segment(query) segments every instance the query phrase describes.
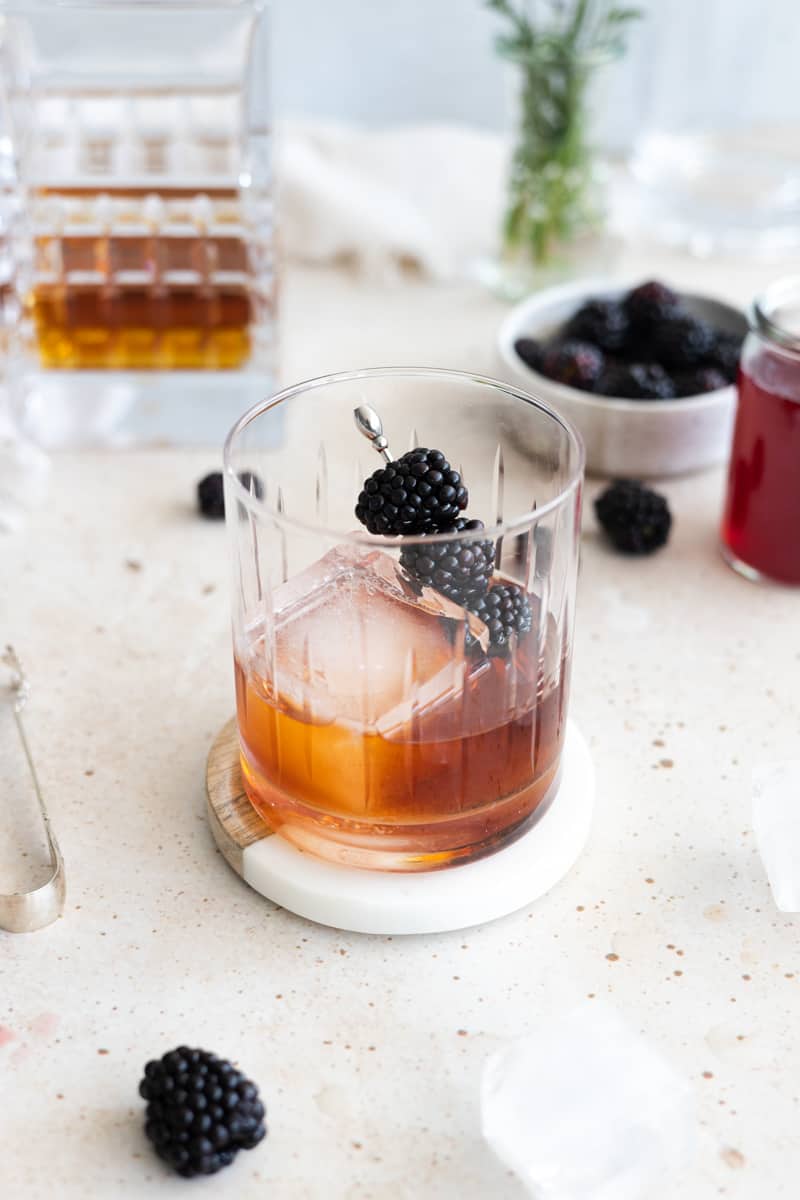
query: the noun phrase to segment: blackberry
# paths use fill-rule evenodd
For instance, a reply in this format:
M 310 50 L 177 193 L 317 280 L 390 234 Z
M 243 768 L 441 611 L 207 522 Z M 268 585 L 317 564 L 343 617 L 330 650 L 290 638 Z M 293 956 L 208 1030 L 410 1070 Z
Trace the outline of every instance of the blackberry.
M 527 596 L 523 589 L 514 584 L 497 583 L 490 587 L 486 594 L 468 606 L 470 611 L 486 624 L 489 632 L 488 654 L 496 657 L 507 655 L 512 635 L 521 636 L 529 632 L 532 626 L 532 610 Z
M 674 382 L 659 363 L 619 363 L 612 366 L 601 378 L 596 390 L 605 396 L 634 399 L 661 400 L 673 398 L 676 394 Z
M 542 363 L 542 373 L 554 381 L 583 390 L 592 391 L 601 375 L 604 367 L 604 358 L 602 352 L 595 346 L 585 341 L 567 340 L 553 343 L 545 352 Z
M 651 553 L 664 545 L 668 541 L 672 518 L 665 498 L 635 480 L 618 480 L 603 491 L 595 501 L 595 510 L 598 521 L 617 550 L 630 555 L 643 555 Z
M 229 1063 L 206 1051 L 182 1046 L 147 1064 L 139 1088 L 140 1095 L 147 1101 L 145 1131 L 157 1154 L 181 1176 L 190 1177 L 200 1174 L 212 1175 L 231 1163 L 240 1149 L 253 1149 L 264 1137 L 267 1131 L 264 1122 L 265 1110 L 256 1087 Z
M 450 530 L 468 502 L 468 493 L 458 472 L 452 469 L 441 451 L 416 447 L 397 460 L 375 471 L 365 482 L 355 509 L 355 515 L 370 533 L 385 535 L 411 535 Z
M 541 371 L 543 356 L 543 348 L 541 343 L 532 338 L 526 337 L 518 338 L 514 345 L 515 351 L 525 364 L 536 371 Z
M 675 292 L 664 284 L 657 281 L 648 281 L 631 290 L 624 299 L 623 304 L 626 313 L 632 325 L 640 331 L 647 331 L 661 321 L 675 314 L 680 308 L 680 298 Z
M 685 369 L 696 365 L 708 355 L 714 343 L 714 334 L 712 328 L 704 321 L 687 313 L 675 315 L 659 323 L 653 330 L 651 336 L 651 348 L 654 355 L 661 364 L 668 368 Z
M 224 489 L 222 472 L 212 472 L 199 481 L 197 485 L 197 504 L 199 512 L 204 516 L 210 519 L 222 519 L 225 515 Z M 258 477 L 251 472 L 245 471 L 239 474 L 239 479 L 245 488 L 259 499 L 263 497 L 263 485 Z
M 629 319 L 624 307 L 619 301 L 600 299 L 591 299 L 582 305 L 567 323 L 563 331 L 564 337 L 590 343 L 608 352 L 620 351 L 626 343 L 629 331 Z
M 642 331 L 638 328 L 632 325 L 629 328 L 629 334 L 624 345 L 615 357 L 619 360 L 629 363 L 646 363 L 656 361 L 656 355 L 652 352 L 650 334 Z M 607 362 L 608 368 L 613 364 Z
M 743 340 L 742 336 L 723 332 L 716 332 L 711 348 L 705 357 L 708 364 L 719 369 L 724 375 L 728 383 L 736 381 Z
M 492 539 L 409 545 L 401 551 L 400 563 L 418 582 L 467 607 L 486 593 L 494 566 L 495 547 Z M 460 518 L 455 522 L 454 529 L 459 532 L 470 532 L 484 529 L 483 521 Z
M 224 519 L 225 512 L 223 478 L 221 472 L 213 472 L 201 479 L 197 485 L 197 501 L 199 512 L 204 516 L 210 519 Z
M 712 366 L 705 366 L 677 374 L 674 378 L 676 394 L 681 397 L 693 396 L 712 391 L 728 386 L 729 381 L 723 372 Z

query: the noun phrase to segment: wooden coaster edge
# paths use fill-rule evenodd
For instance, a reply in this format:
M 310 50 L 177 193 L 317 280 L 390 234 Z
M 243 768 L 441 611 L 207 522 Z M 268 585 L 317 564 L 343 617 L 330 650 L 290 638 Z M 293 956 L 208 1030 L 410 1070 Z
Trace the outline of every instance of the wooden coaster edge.
M 233 869 L 241 876 L 243 851 L 249 845 L 271 835 L 272 831 L 253 808 L 244 789 L 241 773 L 237 722 L 235 717 L 225 723 L 217 735 L 209 752 L 206 769 L 207 809 L 210 829 L 221 852 Z

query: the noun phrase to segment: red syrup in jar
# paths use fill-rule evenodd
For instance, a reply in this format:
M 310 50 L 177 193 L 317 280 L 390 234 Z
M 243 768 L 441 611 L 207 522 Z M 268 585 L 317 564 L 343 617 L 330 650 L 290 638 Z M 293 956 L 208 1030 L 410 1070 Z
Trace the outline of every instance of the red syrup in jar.
M 800 585 L 800 357 L 765 348 L 739 368 L 738 403 L 722 532 L 723 546 L 741 570 L 788 584 Z

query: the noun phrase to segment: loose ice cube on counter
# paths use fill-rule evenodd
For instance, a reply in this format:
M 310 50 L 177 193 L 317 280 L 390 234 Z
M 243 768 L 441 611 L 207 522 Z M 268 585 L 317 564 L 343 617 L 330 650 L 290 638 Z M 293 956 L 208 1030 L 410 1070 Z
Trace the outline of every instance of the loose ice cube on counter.
M 536 1200 L 635 1200 L 656 1195 L 653 1189 L 688 1163 L 693 1148 L 695 1121 L 690 1085 L 640 1035 L 629 1029 L 611 1009 L 586 1004 L 544 1025 L 536 1033 L 516 1041 L 489 1059 L 484 1070 L 481 1098 L 483 1133 L 499 1158 L 518 1174 Z
M 753 794 L 753 826 L 757 843 L 777 908 L 784 912 L 800 912 L 800 760 L 787 760 L 755 766 L 752 774 Z

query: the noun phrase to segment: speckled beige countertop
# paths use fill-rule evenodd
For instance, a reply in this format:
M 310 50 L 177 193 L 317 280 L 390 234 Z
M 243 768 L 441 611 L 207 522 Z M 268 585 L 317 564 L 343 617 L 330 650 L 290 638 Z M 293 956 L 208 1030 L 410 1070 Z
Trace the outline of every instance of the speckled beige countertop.
M 663 485 L 676 517 L 668 550 L 648 561 L 623 561 L 601 544 L 587 503 L 571 710 L 591 743 L 599 783 L 594 831 L 583 858 L 559 887 L 527 911 L 466 933 L 409 939 L 351 936 L 307 924 L 259 898 L 233 875 L 215 848 L 204 821 L 204 762 L 212 737 L 233 708 L 224 528 L 198 520 L 190 510 L 194 482 L 216 463 L 212 452 L 68 453 L 55 458 L 50 505 L 0 545 L 0 641 L 13 640 L 28 668 L 34 693 L 26 724 L 67 863 L 69 895 L 65 918 L 35 935 L 0 935 L 0 1196 L 20 1200 L 206 1195 L 289 1200 L 427 1200 L 438 1198 L 520 1200 L 524 1190 L 495 1160 L 479 1136 L 478 1081 L 487 1054 L 583 997 L 606 998 L 693 1082 L 702 1123 L 698 1154 L 680 1189 L 681 1200 L 771 1200 L 798 1195 L 800 1097 L 800 948 L 797 921 L 775 911 L 748 825 L 752 763 L 800 755 L 800 611 L 796 592 L 750 586 L 723 566 L 715 546 L 723 480 L 719 472 Z M 289 278 L 285 317 L 285 376 L 393 360 L 492 369 L 491 339 L 501 306 L 472 288 L 361 288 L 335 273 L 301 272 Z M 182 1041 L 236 1057 L 263 1088 L 270 1129 L 267 1141 L 216 1178 L 189 1183 L 168 1177 L 143 1140 L 137 1086 L 143 1061 Z M 769 277 L 769 269 L 725 275 L 675 260 L 655 267 L 670 277 L 742 299 Z

